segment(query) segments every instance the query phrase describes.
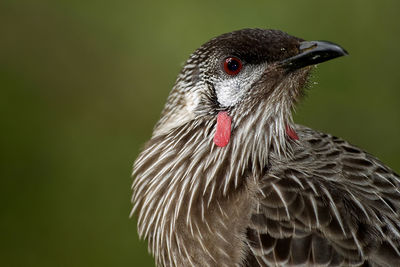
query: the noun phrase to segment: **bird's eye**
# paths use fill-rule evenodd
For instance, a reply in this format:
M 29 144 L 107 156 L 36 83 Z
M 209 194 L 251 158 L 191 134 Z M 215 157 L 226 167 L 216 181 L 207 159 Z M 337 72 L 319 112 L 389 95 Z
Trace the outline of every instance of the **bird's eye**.
M 225 59 L 224 64 L 224 69 L 227 74 L 232 76 L 236 75 L 240 72 L 242 68 L 242 64 L 241 60 L 235 57 L 229 57 Z

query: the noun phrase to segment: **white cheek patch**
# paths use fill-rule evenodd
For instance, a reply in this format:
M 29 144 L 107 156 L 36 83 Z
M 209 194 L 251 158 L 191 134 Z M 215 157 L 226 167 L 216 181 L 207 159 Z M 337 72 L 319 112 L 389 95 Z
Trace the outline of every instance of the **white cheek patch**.
M 235 105 L 240 99 L 243 95 L 243 90 L 241 90 L 242 85 L 241 84 L 236 77 L 231 79 L 229 79 L 218 82 L 215 86 L 216 94 L 219 104 L 226 107 Z
M 249 66 L 241 71 L 237 76 L 227 77 L 222 80 L 216 81 L 215 88 L 217 99 L 220 105 L 224 107 L 228 107 L 233 106 L 239 102 L 243 97 L 251 88 L 252 84 L 260 78 L 264 71 L 266 67 L 266 63 L 255 66 Z

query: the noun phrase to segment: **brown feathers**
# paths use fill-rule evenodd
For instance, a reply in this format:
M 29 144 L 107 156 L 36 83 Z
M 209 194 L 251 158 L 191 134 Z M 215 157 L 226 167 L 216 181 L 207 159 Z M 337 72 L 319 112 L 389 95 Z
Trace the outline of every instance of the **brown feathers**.
M 158 266 L 227 266 L 400 266 L 400 177 L 372 156 L 338 138 L 297 125 L 292 122 L 292 109 L 304 92 L 311 65 L 346 54 L 343 48 L 328 42 L 304 42 L 300 39 L 275 30 L 246 29 L 217 37 L 203 45 L 191 55 L 178 78 L 151 138 L 134 163 L 133 212 L 138 217 L 138 231 L 141 238 L 147 239 L 149 250 L 154 256 Z M 223 71 L 224 61 L 231 56 L 243 63 L 238 71 L 230 75 Z M 229 114 L 222 131 L 217 124 L 217 114 Z

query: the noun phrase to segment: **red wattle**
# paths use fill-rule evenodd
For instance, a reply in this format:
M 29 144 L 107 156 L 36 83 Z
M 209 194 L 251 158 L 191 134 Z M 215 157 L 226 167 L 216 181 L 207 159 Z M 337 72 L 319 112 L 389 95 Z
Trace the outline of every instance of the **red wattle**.
M 299 140 L 299 138 L 295 131 L 290 127 L 291 126 L 286 125 L 286 133 L 291 139 L 295 140 Z
M 216 131 L 214 137 L 214 143 L 219 147 L 225 147 L 229 142 L 231 134 L 231 118 L 226 111 L 222 111 L 218 113 Z

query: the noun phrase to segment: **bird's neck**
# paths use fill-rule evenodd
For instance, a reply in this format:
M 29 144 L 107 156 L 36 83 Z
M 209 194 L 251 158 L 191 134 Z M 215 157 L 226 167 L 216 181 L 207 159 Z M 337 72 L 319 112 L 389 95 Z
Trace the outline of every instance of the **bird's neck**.
M 194 236 L 204 228 L 213 228 L 212 224 L 223 220 L 224 215 L 235 216 L 228 208 L 220 206 L 227 198 L 242 197 L 249 179 L 257 179 L 263 172 L 268 163 L 269 150 L 273 149 L 278 154 L 286 155 L 287 150 L 287 142 L 286 127 L 288 123 L 287 117 L 281 119 L 280 114 L 266 113 L 265 107 L 260 106 L 256 112 L 273 115 L 256 118 L 252 116 L 242 116 L 240 120 L 235 122 L 233 116 L 232 135 L 229 144 L 224 147 L 218 147 L 213 143 L 216 121 L 209 118 L 189 122 L 182 126 L 174 129 L 166 134 L 155 136 L 150 140 L 134 164 L 134 177 L 133 192 L 134 212 L 138 213 L 138 228 L 140 236 L 148 239 L 150 249 L 161 264 L 168 260 L 163 253 L 172 247 L 179 248 L 179 243 L 188 240 L 187 234 Z M 182 227 L 187 229 L 186 234 L 182 231 Z

